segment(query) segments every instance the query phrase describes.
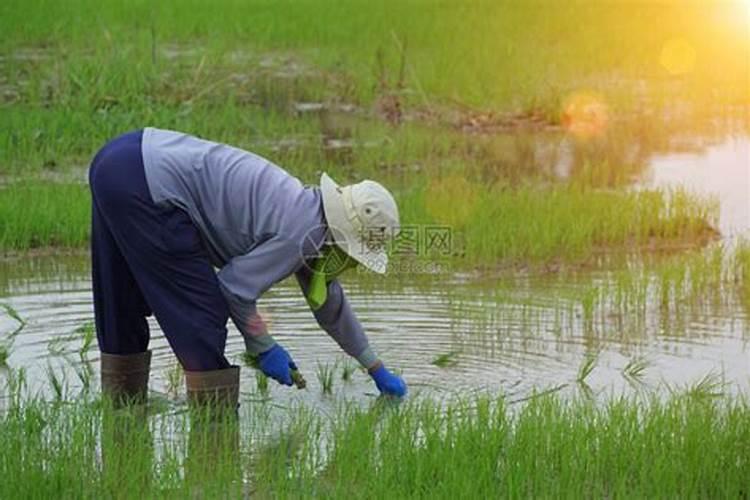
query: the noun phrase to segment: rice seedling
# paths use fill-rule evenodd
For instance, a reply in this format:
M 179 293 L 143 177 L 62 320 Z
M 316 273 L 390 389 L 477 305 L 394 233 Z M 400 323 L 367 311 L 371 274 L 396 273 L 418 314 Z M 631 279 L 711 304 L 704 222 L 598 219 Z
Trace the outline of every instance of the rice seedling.
M 181 389 L 184 378 L 184 372 L 179 362 L 175 361 L 170 368 L 165 369 L 166 392 L 172 396 L 175 397 Z
M 453 367 L 458 364 L 458 351 L 452 351 L 450 352 L 441 354 L 434 358 L 430 363 L 441 368 Z
M 645 372 L 650 365 L 650 362 L 646 358 L 640 357 L 632 357 L 623 368 L 622 372 L 624 377 L 629 381 L 641 382 Z
M 23 401 L 24 395 L 24 391 L 27 385 L 27 379 L 25 366 L 15 369 L 9 368 L 7 372 L 7 381 L 6 386 L 8 390 L 8 396 L 11 407 L 17 407 Z
M 0 302 L 0 307 L 4 310 L 6 314 L 16 321 L 18 325 L 15 330 L 14 330 L 8 334 L 8 337 L 11 338 L 19 334 L 25 327 L 27 323 L 20 315 L 15 308 L 14 308 L 9 304 Z
M 690 385 L 684 393 L 689 397 L 697 400 L 714 399 L 721 397 L 724 393 L 726 383 L 721 375 L 714 372 L 710 372 L 696 382 Z
M 91 383 L 93 378 L 94 372 L 91 364 L 84 360 L 81 363 L 74 365 L 74 370 L 79 381 L 81 385 L 81 394 L 84 395 L 89 393 L 91 388 Z
M 65 184 L 36 181 L 25 181 L 3 186 L 0 190 L 0 248 L 22 250 L 46 246 L 77 247 L 87 243 L 90 223 L 90 199 L 87 186 L 80 184 Z
M 345 361 L 342 365 L 341 379 L 346 382 L 351 381 L 352 375 L 355 373 L 357 366 L 347 361 Z
M 260 371 L 259 361 L 257 356 L 245 350 L 240 356 L 242 361 L 245 365 L 254 369 Z M 291 370 L 291 376 L 294 384 L 298 389 L 302 389 L 306 388 L 306 380 L 299 370 Z M 259 389 L 261 385 L 267 385 L 267 381 L 256 375 L 258 385 Z
M 244 365 L 250 368 L 259 369 L 258 358 L 257 356 L 253 354 L 248 351 L 244 351 L 239 355 Z
M 46 370 L 48 381 L 53 391 L 53 395 L 57 403 L 61 402 L 67 398 L 68 392 L 68 384 L 63 371 L 63 376 L 58 376 L 58 375 L 52 366 L 48 364 Z
M 585 384 L 586 379 L 587 379 L 596 367 L 599 357 L 599 352 L 587 352 L 584 357 L 578 369 L 576 378 L 576 382 L 580 384 Z
M 0 415 L 0 459 L 6 473 L 0 487 L 2 498 L 65 496 L 109 496 L 126 491 L 144 497 L 172 496 L 184 497 L 199 491 L 204 496 L 259 496 L 349 498 L 355 485 L 374 497 L 465 496 L 473 498 L 586 496 L 643 497 L 741 497 L 747 486 L 746 471 L 750 458 L 747 448 L 749 408 L 746 399 L 708 398 L 698 405 L 690 395 L 676 393 L 667 399 L 617 398 L 602 404 L 586 400 L 567 400 L 548 395 L 528 400 L 522 407 L 512 408 L 502 399 L 479 398 L 446 402 L 413 401 L 397 407 L 378 405 L 368 408 L 345 406 L 326 418 L 303 406 L 289 413 L 291 420 L 275 426 L 275 416 L 256 412 L 252 404 L 240 407 L 240 424 L 191 428 L 188 413 L 172 414 L 169 425 L 148 425 L 154 418 L 75 400 L 62 405 L 32 399 Z
M 318 381 L 324 394 L 331 394 L 333 389 L 334 381 L 334 377 L 336 369 L 336 363 L 332 364 L 318 362 L 316 366 L 316 373 Z
M 264 396 L 268 394 L 269 390 L 269 377 L 267 376 L 259 370 L 255 371 L 256 387 L 259 393 Z
M 51 355 L 56 356 L 62 355 L 65 351 L 66 347 L 66 344 L 70 338 L 58 335 L 53 337 L 47 342 L 47 346 L 48 350 Z
M 745 47 L 742 42 L 741 7 L 728 3 L 684 5 L 631 5 L 625 15 L 596 4 L 522 4 L 511 2 L 444 6 L 438 10 L 422 2 L 406 4 L 392 0 L 367 6 L 338 4 L 334 2 L 302 3 L 291 12 L 282 5 L 266 6 L 256 2 L 238 4 L 223 0 L 210 9 L 200 6 L 174 17 L 175 0 L 156 5 L 137 6 L 124 14 L 112 0 L 97 5 L 104 31 L 72 15 L 89 9 L 91 0 L 76 0 L 65 6 L 29 7 L 20 1 L 8 4 L 0 25 L 9 62 L 4 67 L 7 101 L 2 126 L 7 131 L 0 144 L 0 164 L 19 169 L 51 169 L 84 158 L 113 133 L 142 125 L 138 120 L 149 112 L 163 125 L 179 123 L 203 133 L 238 139 L 243 137 L 240 117 L 250 106 L 266 110 L 264 120 L 246 117 L 262 137 L 281 127 L 277 119 L 265 125 L 268 113 L 291 109 L 290 94 L 295 102 L 324 102 L 331 86 L 342 101 L 375 107 L 387 117 L 390 110 L 414 105 L 439 111 L 442 104 L 460 99 L 461 109 L 519 113 L 559 122 L 567 95 L 589 86 L 597 74 L 611 74 L 617 85 L 600 85 L 607 107 L 620 111 L 635 108 L 634 95 L 645 90 L 651 107 L 666 106 L 676 91 L 665 95 L 665 81 L 654 55 L 661 53 L 665 41 L 652 32 L 678 33 L 687 40 L 712 40 L 700 46 L 705 52 L 701 68 L 680 77 L 685 87 L 678 96 L 705 105 L 719 99 L 733 104 L 746 101 Z M 335 84 L 295 85 L 252 79 L 265 70 L 303 79 L 311 73 L 335 79 Z M 225 31 L 225 19 L 250 19 L 261 10 L 266 28 L 261 34 L 245 23 Z M 64 66 L 52 64 L 63 54 L 68 57 Z M 133 19 L 151 19 L 150 26 L 134 23 Z M 600 40 L 600 50 L 591 50 L 591 40 Z M 374 79 L 391 85 L 372 85 Z M 89 120 L 93 109 L 98 119 Z M 466 20 L 459 27 L 454 19 Z
M 87 354 L 93 343 L 95 336 L 95 328 L 93 322 L 87 322 L 76 329 L 75 333 L 81 335 L 81 344 L 78 350 L 79 357 L 84 360 Z
M 0 344 L 0 367 L 7 367 L 7 362 L 10 355 L 12 351 L 12 341 L 2 341 Z

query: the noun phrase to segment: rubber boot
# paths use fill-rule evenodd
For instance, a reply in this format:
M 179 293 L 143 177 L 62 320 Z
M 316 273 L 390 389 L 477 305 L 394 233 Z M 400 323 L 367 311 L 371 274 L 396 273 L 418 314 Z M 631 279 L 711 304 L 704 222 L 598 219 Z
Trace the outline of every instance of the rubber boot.
M 232 366 L 225 369 L 209 371 L 186 371 L 185 376 L 188 400 L 192 407 L 205 408 L 209 407 L 220 410 L 228 409 L 236 412 L 239 398 L 239 380 L 240 370 L 239 366 Z
M 140 353 L 124 355 L 101 353 L 101 381 L 102 393 L 111 399 L 115 408 L 131 404 L 144 404 L 147 400 L 148 385 L 151 357 L 151 350 Z

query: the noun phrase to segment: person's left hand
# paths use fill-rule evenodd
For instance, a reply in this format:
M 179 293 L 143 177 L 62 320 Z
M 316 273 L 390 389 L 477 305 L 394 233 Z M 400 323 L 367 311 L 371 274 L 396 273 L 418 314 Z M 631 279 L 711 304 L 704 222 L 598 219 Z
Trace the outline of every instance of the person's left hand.
M 402 397 L 406 394 L 408 390 L 405 381 L 399 376 L 390 372 L 380 361 L 376 366 L 370 369 L 369 372 L 381 394 Z

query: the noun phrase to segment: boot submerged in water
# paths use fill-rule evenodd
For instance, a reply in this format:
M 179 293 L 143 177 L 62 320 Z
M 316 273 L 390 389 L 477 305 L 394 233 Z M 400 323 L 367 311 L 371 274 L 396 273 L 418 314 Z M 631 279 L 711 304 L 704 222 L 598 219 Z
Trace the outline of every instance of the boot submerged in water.
M 239 398 L 239 380 L 240 370 L 239 366 L 232 366 L 225 369 L 206 371 L 186 371 L 185 376 L 188 400 L 191 406 L 204 409 L 209 408 L 220 410 L 230 410 L 236 412 Z
M 102 393 L 111 399 L 115 408 L 127 405 L 143 404 L 147 401 L 148 385 L 151 357 L 151 350 L 140 353 L 123 355 L 115 354 L 101 353 L 100 361 L 101 373 L 101 383 Z

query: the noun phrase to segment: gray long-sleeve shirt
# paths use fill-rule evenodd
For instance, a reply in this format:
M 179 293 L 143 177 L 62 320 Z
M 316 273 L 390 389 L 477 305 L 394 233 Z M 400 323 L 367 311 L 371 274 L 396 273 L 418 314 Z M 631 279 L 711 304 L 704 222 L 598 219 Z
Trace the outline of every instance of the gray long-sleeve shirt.
M 158 204 L 170 204 L 185 210 L 199 230 L 213 265 L 217 268 L 220 287 L 228 303 L 232 320 L 243 335 L 248 349 L 256 353 L 269 349 L 275 343 L 269 334 L 251 327 L 256 316 L 256 301 L 271 286 L 294 273 L 302 290 L 306 292 L 311 274 L 305 263 L 304 255 L 313 255 L 325 238 L 325 221 L 320 190 L 315 187 L 306 187 L 296 178 L 264 158 L 234 147 L 201 139 L 183 133 L 146 127 L 143 134 L 142 149 L 146 178 L 153 201 Z M 327 302 L 314 314 L 320 326 L 350 355 L 367 368 L 377 361 L 362 327 L 352 310 L 338 281 L 329 283 Z

